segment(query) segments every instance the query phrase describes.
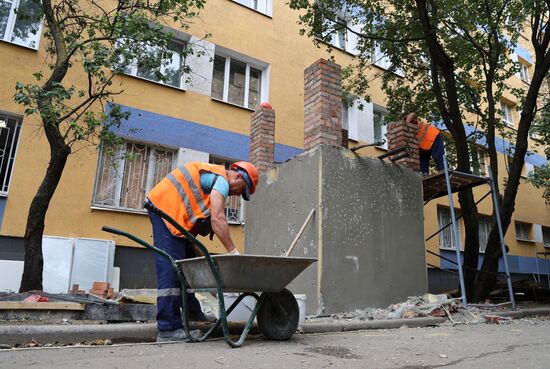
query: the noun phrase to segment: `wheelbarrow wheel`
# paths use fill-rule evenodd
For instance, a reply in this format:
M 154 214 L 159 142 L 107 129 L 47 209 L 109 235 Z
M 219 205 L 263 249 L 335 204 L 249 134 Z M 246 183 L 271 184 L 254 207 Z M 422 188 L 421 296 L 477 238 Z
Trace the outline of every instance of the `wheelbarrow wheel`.
M 269 292 L 263 293 L 264 298 L 257 315 L 257 320 L 260 330 L 267 339 L 281 341 L 289 339 L 296 331 L 298 327 L 299 317 L 299 309 L 298 304 L 293 294 L 289 290 L 285 289 L 283 291 L 275 293 Z

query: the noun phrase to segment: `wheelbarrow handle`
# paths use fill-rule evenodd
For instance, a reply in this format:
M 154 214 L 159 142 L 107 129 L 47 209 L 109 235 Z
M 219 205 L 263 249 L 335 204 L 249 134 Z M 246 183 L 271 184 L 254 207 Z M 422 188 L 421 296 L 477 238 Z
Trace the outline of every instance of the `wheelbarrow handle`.
M 150 202 L 151 201 L 146 201 L 143 206 L 146 209 L 159 216 L 168 222 L 180 232 L 195 245 L 196 245 L 206 258 L 209 259 L 211 258 L 210 254 L 205 246 L 195 237 L 187 230 L 177 222 L 170 216 Z
M 127 232 L 123 231 L 107 226 L 103 226 L 102 231 L 126 237 L 143 246 L 154 251 L 155 252 L 162 255 L 169 260 L 172 265 L 177 265 L 174 260 L 169 254 L 162 250 L 150 244 L 131 234 Z

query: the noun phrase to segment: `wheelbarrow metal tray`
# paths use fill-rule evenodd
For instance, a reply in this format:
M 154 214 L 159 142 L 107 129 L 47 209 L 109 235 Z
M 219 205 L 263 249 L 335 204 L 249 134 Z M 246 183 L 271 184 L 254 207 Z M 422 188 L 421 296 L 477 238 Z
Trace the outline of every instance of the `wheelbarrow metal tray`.
M 218 268 L 224 292 L 280 292 L 298 275 L 317 259 L 313 258 L 248 255 L 216 255 L 211 257 Z M 176 261 L 181 268 L 191 289 L 216 288 L 216 282 L 205 257 L 200 257 Z

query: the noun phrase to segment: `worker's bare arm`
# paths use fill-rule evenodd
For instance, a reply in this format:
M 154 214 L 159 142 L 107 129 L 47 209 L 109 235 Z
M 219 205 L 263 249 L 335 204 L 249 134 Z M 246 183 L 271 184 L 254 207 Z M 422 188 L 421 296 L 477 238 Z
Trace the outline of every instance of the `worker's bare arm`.
M 235 247 L 230 235 L 229 228 L 225 215 L 224 206 L 225 208 L 225 198 L 221 193 L 214 189 L 211 193 L 210 197 L 211 203 L 211 223 L 213 231 L 220 240 L 228 252 L 232 252 L 235 248 Z

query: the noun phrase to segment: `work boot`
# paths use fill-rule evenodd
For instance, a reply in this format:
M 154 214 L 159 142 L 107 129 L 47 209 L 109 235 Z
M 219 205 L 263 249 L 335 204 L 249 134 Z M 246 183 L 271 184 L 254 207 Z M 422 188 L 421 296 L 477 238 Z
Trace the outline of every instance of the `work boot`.
M 171 331 L 158 331 L 157 335 L 156 342 L 161 342 L 180 341 L 189 342 L 189 339 L 183 329 L 178 329 Z M 202 331 L 197 329 L 198 330 L 190 330 L 190 336 L 194 339 L 198 339 L 202 337 L 203 333 Z
M 210 313 L 206 313 L 206 314 L 201 311 L 197 311 L 199 312 L 190 312 L 189 315 L 189 321 L 200 322 L 213 322 L 217 320 L 217 319 L 214 315 Z

